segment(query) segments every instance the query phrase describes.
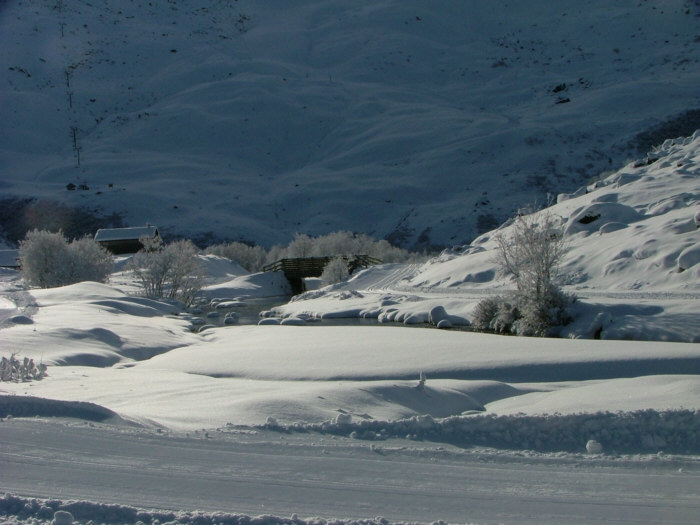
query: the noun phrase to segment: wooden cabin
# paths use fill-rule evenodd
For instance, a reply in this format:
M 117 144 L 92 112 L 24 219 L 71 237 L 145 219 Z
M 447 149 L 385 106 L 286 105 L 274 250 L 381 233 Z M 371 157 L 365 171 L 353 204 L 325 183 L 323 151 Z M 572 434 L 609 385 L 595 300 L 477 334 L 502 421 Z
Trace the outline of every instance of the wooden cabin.
M 96 232 L 95 241 L 113 254 L 117 255 L 126 254 L 132 254 L 136 253 L 144 247 L 140 239 L 144 237 L 155 238 L 160 236 L 157 227 L 148 225 L 141 227 L 118 228 L 106 229 L 100 229 Z

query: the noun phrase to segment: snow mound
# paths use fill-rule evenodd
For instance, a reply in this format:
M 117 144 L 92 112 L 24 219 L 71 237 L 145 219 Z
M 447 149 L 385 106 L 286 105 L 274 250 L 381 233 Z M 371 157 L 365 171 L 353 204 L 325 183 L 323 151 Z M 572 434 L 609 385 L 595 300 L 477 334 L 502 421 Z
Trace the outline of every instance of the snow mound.
M 7 395 L 0 395 L 0 418 L 17 417 L 47 417 L 70 418 L 98 422 L 107 422 L 111 424 L 124 424 L 125 422 L 117 413 L 93 403 L 74 401 L 63 401 L 29 396 Z
M 27 348 L 41 348 L 35 358 L 47 364 L 68 364 L 92 366 L 110 366 L 116 363 L 144 359 L 185 344 L 190 326 L 186 319 L 177 317 L 181 307 L 170 303 L 126 294 L 113 286 L 99 283 L 85 282 L 62 287 L 30 290 L 38 308 L 30 322 L 17 324 L 2 331 L 3 349 L 22 355 Z M 128 331 L 124 330 L 124 323 L 130 327 Z
M 484 446 L 498 448 L 547 452 L 560 451 L 583 453 L 588 450 L 590 441 L 596 441 L 604 449 L 612 453 L 668 452 L 686 454 L 697 454 L 700 450 L 699 432 L 700 424 L 700 414 L 693 410 L 656 411 L 652 410 L 627 412 L 599 412 L 593 413 L 501 416 L 492 414 L 455 416 L 439 419 L 426 415 L 391 421 L 353 420 L 340 422 L 333 420 L 317 424 L 296 424 L 277 426 L 276 429 L 292 432 L 315 432 L 353 437 L 358 439 L 381 441 L 391 438 L 404 438 L 445 442 L 463 447 Z
M 389 525 L 393 522 L 383 518 L 355 520 L 351 519 L 326 519 L 314 517 L 305 519 L 295 515 L 287 518 L 273 515 L 262 515 L 254 516 L 221 512 L 189 511 L 168 511 L 146 510 L 126 505 L 101 503 L 89 501 L 67 501 L 50 499 L 25 498 L 5 493 L 0 499 L 0 515 L 5 525 L 17 525 L 30 524 L 37 525 L 65 525 L 62 520 L 73 519 L 80 523 L 101 523 L 107 525 L 136 525 L 146 523 L 158 523 L 162 525 L 347 525 Z M 443 522 L 435 522 L 435 525 L 443 525 Z

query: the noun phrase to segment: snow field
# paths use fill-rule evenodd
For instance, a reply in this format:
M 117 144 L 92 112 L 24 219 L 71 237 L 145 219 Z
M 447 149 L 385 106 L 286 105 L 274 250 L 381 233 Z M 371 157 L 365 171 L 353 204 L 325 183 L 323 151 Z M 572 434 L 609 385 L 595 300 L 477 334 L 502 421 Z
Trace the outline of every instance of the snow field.
M 1 384 L 5 396 L 32 396 L 31 403 L 5 408 L 4 415 L 47 414 L 51 409 L 31 409 L 42 399 L 93 403 L 135 423 L 181 431 L 273 424 L 292 429 L 355 432 L 358 437 L 413 436 L 450 440 L 457 434 L 468 444 L 582 451 L 589 438 L 615 450 L 695 450 L 698 422 L 694 412 L 700 404 L 700 382 L 697 375 L 698 352 L 696 344 L 518 338 L 473 333 L 383 326 L 236 326 L 212 329 L 202 334 L 191 333 L 187 321 L 171 314 L 172 305 L 122 294 L 108 285 L 85 283 L 34 293 L 39 310 L 32 325 L 19 325 L 1 332 L 8 349 L 43 348 L 49 376 L 41 381 Z M 607 421 L 616 414 L 624 431 L 606 433 Z M 562 430 L 544 440 L 539 434 L 554 427 L 552 416 Z M 524 416 L 525 430 L 506 430 Z M 160 333 L 168 333 L 171 342 L 165 345 Z M 59 412 L 71 414 L 70 405 Z
M 181 431 L 272 423 L 287 428 L 349 428 L 358 435 L 417 435 L 418 418 L 428 415 L 437 435 L 464 434 L 471 444 L 483 439 L 495 446 L 580 450 L 593 438 L 607 450 L 661 449 L 695 450 L 698 430 L 694 413 L 700 406 L 697 300 L 700 296 L 694 255 L 697 242 L 697 169 L 700 135 L 665 142 L 654 154 L 654 162 L 632 164 L 575 194 L 563 197 L 549 210 L 561 218 L 571 250 L 564 262 L 565 289 L 581 297 L 572 310 L 576 321 L 561 330 L 562 339 L 511 338 L 456 330 L 412 329 L 396 326 L 448 323 L 466 327 L 477 301 L 495 293 L 506 293 L 512 285 L 495 272 L 492 231 L 466 247 L 446 252 L 424 264 L 381 265 L 359 272 L 346 282 L 302 294 L 264 313 L 264 320 L 290 326 L 211 326 L 197 334 L 207 319 L 203 312 L 182 312 L 176 305 L 139 297 L 120 258 L 110 284 L 84 283 L 50 290 L 31 290 L 31 297 L 18 296 L 15 273 L 3 274 L 4 301 L 17 303 L 16 313 L 6 308 L 8 328 L 0 331 L 4 349 L 49 365 L 48 379 L 29 383 L 2 383 L 4 394 L 97 404 L 133 422 Z M 282 274 L 248 274 L 238 265 L 213 255 L 202 258 L 208 276 L 202 296 L 212 313 L 225 318 L 253 299 L 289 293 Z M 527 422 L 525 432 L 482 432 L 478 424 L 506 429 L 513 421 Z M 622 430 L 606 435 L 602 425 L 617 414 Z M 348 318 L 363 318 L 377 326 L 337 326 Z M 554 416 L 562 431 L 550 440 L 537 429 L 553 427 Z M 455 431 L 465 419 L 478 430 Z M 665 425 L 675 421 L 677 437 Z

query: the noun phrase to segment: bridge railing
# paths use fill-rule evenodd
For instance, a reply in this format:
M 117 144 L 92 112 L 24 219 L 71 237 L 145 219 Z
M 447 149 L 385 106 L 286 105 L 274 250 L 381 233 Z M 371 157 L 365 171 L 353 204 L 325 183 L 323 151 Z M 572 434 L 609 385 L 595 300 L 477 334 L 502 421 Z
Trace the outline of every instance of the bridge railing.
M 287 278 L 295 278 L 320 277 L 328 263 L 339 257 L 344 261 L 348 268 L 350 275 L 359 268 L 367 267 L 372 265 L 381 264 L 382 260 L 366 255 L 344 255 L 342 256 L 331 256 L 296 258 L 284 258 L 263 267 L 263 271 L 269 272 L 280 271 L 284 272 Z

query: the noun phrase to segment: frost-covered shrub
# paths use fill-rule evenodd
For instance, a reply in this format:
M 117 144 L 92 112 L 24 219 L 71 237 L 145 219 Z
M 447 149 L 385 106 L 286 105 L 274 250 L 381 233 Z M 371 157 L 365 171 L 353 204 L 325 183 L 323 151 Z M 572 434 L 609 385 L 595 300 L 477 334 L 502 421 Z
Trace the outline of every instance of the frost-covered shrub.
M 536 299 L 545 296 L 555 288 L 554 282 L 558 274 L 561 262 L 568 248 L 556 218 L 548 212 L 521 214 L 515 218 L 508 235 L 501 233 L 495 236 L 497 247 L 496 261 L 502 273 L 514 277 L 519 293 Z
M 503 274 L 513 276 L 518 290 L 507 300 L 500 298 L 496 301 L 500 304 L 497 313 L 491 317 L 489 328 L 500 333 L 511 332 L 519 335 L 540 336 L 547 336 L 553 326 L 566 324 L 571 320 L 567 309 L 575 298 L 562 292 L 556 284 L 561 262 L 567 250 L 567 246 L 560 228 L 559 221 L 551 213 L 545 212 L 518 215 L 512 224 L 508 234 L 501 233 L 495 236 L 497 248 L 495 261 Z M 493 313 L 494 305 L 486 302 L 478 312 L 484 318 Z M 481 327 L 486 324 L 482 320 Z
M 506 297 L 499 296 L 486 298 L 479 302 L 474 310 L 472 325 L 476 330 L 485 331 L 491 331 L 503 334 L 511 333 L 523 336 L 549 336 L 552 327 L 567 325 L 571 320 L 568 307 L 574 302 L 575 298 L 556 289 L 541 302 L 537 302 L 519 294 L 513 294 Z
M 520 317 L 520 313 L 518 307 L 501 298 L 498 305 L 498 308 L 494 317 L 491 321 L 489 328 L 498 333 L 509 333 L 514 332 L 514 324 Z
M 492 322 L 498 312 L 501 299 L 500 297 L 487 297 L 478 303 L 473 313 L 472 325 L 475 330 L 489 330 Z
M 188 305 L 192 304 L 203 283 L 203 271 L 198 256 L 199 250 L 190 240 L 179 240 L 164 246 L 161 241 L 149 244 L 144 244 L 144 249 L 137 253 L 129 263 L 129 269 L 133 271 L 145 295 L 149 297 L 176 299 Z
M 44 378 L 47 374 L 47 366 L 42 363 L 36 364 L 32 358 L 24 357 L 21 361 L 17 359 L 16 354 L 12 354 L 9 358 L 3 356 L 0 360 L 0 381 L 20 381 L 39 380 Z
M 210 246 L 205 251 L 205 253 L 225 257 L 240 264 L 243 268 L 252 273 L 261 271 L 266 262 L 267 257 L 267 253 L 263 247 L 259 246 L 253 246 L 240 242 L 232 242 L 228 243 Z
M 93 240 L 87 237 L 75 240 L 69 243 L 61 232 L 54 233 L 46 231 L 33 230 L 27 233 L 26 238 L 20 244 L 20 263 L 25 280 L 31 285 L 45 288 L 62 286 L 83 281 L 105 282 L 111 273 L 113 261 L 111 254 Z
M 284 258 L 327 257 L 346 255 L 367 255 L 388 263 L 414 261 L 425 259 L 425 255 L 405 250 L 394 246 L 385 240 L 377 240 L 367 235 L 344 231 L 340 231 L 315 237 L 300 233 L 295 234 L 293 240 L 286 246 L 274 246 L 267 251 L 262 246 L 251 246 L 244 243 L 234 242 L 210 246 L 206 249 L 206 253 L 226 257 L 237 262 L 247 270 L 251 272 L 261 271 L 265 264 L 269 264 Z
M 426 256 L 392 246 L 387 240 L 377 240 L 368 235 L 342 231 L 314 237 L 303 234 L 296 234 L 292 242 L 286 247 L 275 246 L 268 252 L 268 263 L 283 258 L 340 256 L 338 255 L 368 255 L 384 262 L 404 262 L 421 259 Z
M 104 282 L 108 279 L 113 267 L 113 257 L 106 249 L 89 237 L 85 237 L 72 241 L 68 246 L 71 257 L 72 269 L 72 277 L 80 281 L 87 281 Z
M 329 262 L 325 267 L 321 276 L 323 283 L 327 285 L 338 283 L 343 281 L 349 277 L 349 271 L 347 265 L 341 257 L 336 257 Z
M 530 298 L 526 296 L 519 296 L 518 306 L 521 314 L 515 322 L 512 331 L 518 335 L 529 336 L 548 336 L 552 327 L 567 325 L 572 319 L 568 308 L 575 301 L 574 297 L 565 293 L 555 286 L 547 292 L 539 297 Z

